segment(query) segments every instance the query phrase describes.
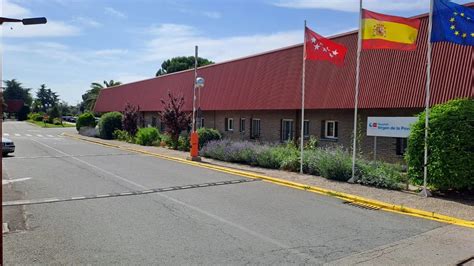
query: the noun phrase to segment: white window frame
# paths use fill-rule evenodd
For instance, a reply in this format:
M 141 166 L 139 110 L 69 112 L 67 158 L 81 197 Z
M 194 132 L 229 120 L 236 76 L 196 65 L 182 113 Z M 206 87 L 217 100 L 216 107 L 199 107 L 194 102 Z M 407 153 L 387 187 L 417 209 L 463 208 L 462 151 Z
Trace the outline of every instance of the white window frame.
M 250 133 L 251 138 L 260 138 L 261 134 L 261 119 L 257 118 L 253 118 L 251 119 L 252 127 L 252 131 Z M 259 121 L 258 124 L 258 130 L 257 135 L 254 134 L 255 130 L 254 121 Z
M 246 118 L 240 118 L 239 131 L 243 133 L 245 133 L 246 130 L 245 127 Z
M 233 131 L 234 127 L 233 129 L 234 122 L 233 124 L 233 118 L 227 118 L 227 131 Z
M 325 123 L 325 132 L 324 130 L 325 136 L 323 137 L 330 139 L 337 139 L 338 137 L 336 135 L 336 127 L 337 121 L 333 120 L 326 120 Z M 333 135 L 331 136 L 328 135 L 329 124 L 333 124 Z

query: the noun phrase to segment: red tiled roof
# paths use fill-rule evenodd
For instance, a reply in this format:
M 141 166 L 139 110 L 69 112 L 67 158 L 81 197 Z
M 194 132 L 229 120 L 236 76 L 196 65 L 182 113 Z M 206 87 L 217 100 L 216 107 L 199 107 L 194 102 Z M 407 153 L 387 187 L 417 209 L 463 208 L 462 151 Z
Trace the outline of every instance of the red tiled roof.
M 302 44 L 289 47 L 261 54 L 199 68 L 198 75 L 205 78 L 206 82 L 201 95 L 202 99 L 201 106 L 202 110 L 260 110 L 301 109 Z M 361 56 L 360 89 L 359 108 L 409 108 L 424 107 L 426 72 L 427 26 L 428 20 L 427 14 L 419 16 L 422 21 L 417 42 L 417 50 L 412 52 L 389 50 L 363 50 Z M 355 76 L 357 41 L 357 32 L 351 32 L 330 38 L 348 48 L 344 67 L 339 67 L 323 61 L 306 61 L 306 109 L 352 109 L 354 104 Z M 168 90 L 185 95 L 187 111 L 192 109 L 192 91 L 194 75 L 193 69 L 101 90 L 94 111 L 101 112 L 122 110 L 127 101 L 139 106 L 142 111 L 160 111 L 162 106 L 160 99 L 166 99 Z M 431 104 L 440 103 L 457 97 L 474 97 L 474 47 L 457 45 L 448 43 L 434 43 L 432 55 Z

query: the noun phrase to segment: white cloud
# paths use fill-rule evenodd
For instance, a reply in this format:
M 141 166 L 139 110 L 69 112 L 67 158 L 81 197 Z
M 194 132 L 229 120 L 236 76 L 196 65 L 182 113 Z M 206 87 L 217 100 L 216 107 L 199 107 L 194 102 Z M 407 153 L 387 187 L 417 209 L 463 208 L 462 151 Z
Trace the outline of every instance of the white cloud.
M 145 61 L 155 61 L 160 62 L 165 59 L 172 57 L 183 55 L 192 55 L 194 51 L 194 45 L 201 47 L 199 52 L 201 57 L 205 57 L 217 62 L 250 55 L 295 44 L 302 42 L 303 34 L 300 30 L 293 31 L 279 32 L 267 34 L 260 34 L 218 38 L 206 37 L 193 27 L 188 25 L 172 24 L 163 24 L 150 30 L 150 32 L 157 35 L 147 43 L 147 49 L 141 59 Z
M 102 26 L 102 24 L 91 18 L 87 17 L 77 17 L 73 19 L 73 21 L 85 26 L 96 28 Z
M 128 16 L 124 13 L 114 8 L 110 7 L 105 7 L 105 13 L 109 15 L 111 15 L 115 17 L 120 18 L 122 19 L 127 17 Z
M 80 28 L 75 26 L 69 25 L 61 21 L 48 21 L 47 24 L 33 25 L 23 25 L 19 23 L 11 24 L 7 27 L 2 28 L 3 32 L 3 36 L 7 37 L 16 38 L 42 37 L 53 37 L 74 36 L 80 34 Z
M 359 0 L 277 0 L 273 4 L 280 7 L 300 9 L 306 9 L 310 8 L 317 9 L 325 9 L 341 11 L 358 12 L 359 8 Z M 401 11 L 424 10 L 429 8 L 429 0 L 400 0 L 396 1 L 376 0 L 366 0 L 362 3 L 364 8 L 382 11 Z
M 27 9 L 17 4 L 13 3 L 8 0 L 3 0 L 1 5 L 0 12 L 2 16 L 15 18 L 24 17 L 30 15 L 31 12 Z

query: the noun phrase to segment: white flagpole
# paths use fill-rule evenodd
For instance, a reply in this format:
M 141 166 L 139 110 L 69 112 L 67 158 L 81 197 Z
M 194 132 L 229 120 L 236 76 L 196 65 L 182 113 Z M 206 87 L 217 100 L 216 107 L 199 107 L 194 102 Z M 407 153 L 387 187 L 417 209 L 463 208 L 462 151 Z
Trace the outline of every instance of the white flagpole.
M 427 50 L 427 78 L 426 83 L 425 114 L 425 125 L 424 148 L 424 160 L 423 171 L 424 169 L 423 178 L 423 188 L 420 194 L 425 197 L 431 196 L 430 192 L 427 189 L 427 177 L 428 171 L 427 167 L 428 161 L 428 142 L 429 122 L 430 100 L 430 87 L 431 53 L 432 47 L 430 38 L 431 38 L 432 27 L 433 5 L 433 0 L 430 0 L 430 4 L 429 23 L 428 27 Z
M 300 142 L 300 173 L 303 173 L 303 161 L 304 141 L 304 113 L 305 93 L 305 71 L 306 51 L 306 19 L 304 22 L 304 36 L 303 53 L 302 74 L 302 98 L 301 117 L 301 121 Z
M 359 21 L 358 44 L 357 52 L 356 75 L 356 83 L 355 94 L 354 105 L 355 103 L 354 110 L 354 117 L 353 140 L 353 144 L 352 165 L 352 175 L 348 182 L 352 183 L 356 181 L 355 174 L 356 149 L 357 135 L 357 124 L 358 102 L 359 89 L 360 71 L 360 59 L 362 39 L 362 0 L 359 0 Z

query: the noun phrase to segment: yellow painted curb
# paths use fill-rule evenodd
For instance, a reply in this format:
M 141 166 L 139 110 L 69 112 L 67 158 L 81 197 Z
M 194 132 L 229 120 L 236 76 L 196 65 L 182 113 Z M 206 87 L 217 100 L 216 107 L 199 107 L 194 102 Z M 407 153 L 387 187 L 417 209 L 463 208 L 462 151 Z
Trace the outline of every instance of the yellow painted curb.
M 445 223 L 474 228 L 474 221 L 471 221 L 427 211 L 406 207 L 402 205 L 395 205 L 346 193 L 303 184 L 263 175 L 235 169 L 199 162 L 191 161 L 184 159 L 166 155 L 159 154 L 138 149 L 125 147 L 118 145 L 108 143 L 97 140 L 93 140 L 64 133 L 65 136 L 76 139 L 114 148 L 148 155 L 159 158 L 182 163 L 212 170 L 246 177 L 254 179 L 260 179 L 269 182 L 289 187 L 312 192 L 341 199 L 350 202 L 366 204 L 377 207 L 383 210 L 427 219 Z

